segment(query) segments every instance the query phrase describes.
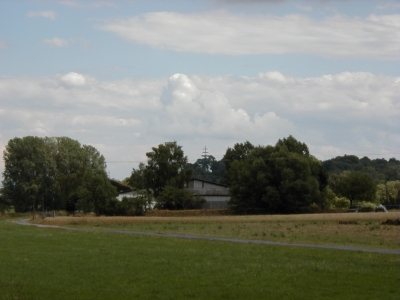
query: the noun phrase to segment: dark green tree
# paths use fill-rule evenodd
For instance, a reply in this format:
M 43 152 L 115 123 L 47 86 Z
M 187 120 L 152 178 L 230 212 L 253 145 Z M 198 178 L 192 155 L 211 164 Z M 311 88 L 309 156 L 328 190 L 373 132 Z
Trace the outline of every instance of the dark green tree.
M 334 182 L 331 180 L 330 184 L 332 189 L 337 196 L 345 197 L 350 200 L 350 206 L 352 206 L 358 201 L 374 201 L 376 194 L 376 185 L 370 175 L 366 173 L 362 172 L 354 172 L 346 171 L 336 177 Z
M 5 197 L 2 193 L 2 189 L 0 187 L 0 214 L 2 214 L 6 212 L 11 206 L 11 201 Z
M 168 142 L 158 145 L 158 147 L 153 147 L 151 152 L 145 153 L 148 158 L 148 163 L 144 171 L 145 186 L 146 190 L 150 192 L 157 201 L 158 198 L 166 186 L 168 186 L 179 189 L 183 189 L 187 184 L 192 176 L 193 170 L 185 168 L 187 161 L 187 157 L 185 156 L 181 146 L 180 146 L 175 142 Z
M 357 171 L 369 174 L 373 179 L 375 183 L 383 183 L 386 181 L 393 181 L 400 180 L 400 161 L 393 158 L 386 160 L 381 158 L 375 159 L 370 160 L 367 156 L 360 159 L 354 155 L 344 155 L 324 161 L 323 164 L 327 171 L 330 177 L 334 174 L 340 174 L 344 171 Z
M 186 169 L 193 169 L 193 177 L 199 179 L 217 183 L 222 179 L 225 173 L 225 166 L 222 160 L 218 162 L 213 155 L 208 155 L 207 157 L 203 157 L 199 159 L 193 164 L 189 163 L 186 165 Z
M 145 177 L 144 179 L 145 164 L 141 163 L 140 163 L 138 167 L 138 169 L 133 168 L 131 175 L 128 180 L 128 184 L 133 187 L 137 189 L 145 189 Z
M 41 201 L 41 194 L 45 187 L 45 181 L 43 180 L 46 176 L 48 162 L 43 139 L 36 137 L 29 136 L 22 138 L 16 138 L 9 141 L 5 148 L 3 155 L 5 166 L 3 177 L 4 194 L 7 198 L 12 200 L 15 210 L 19 212 L 33 211 L 38 209 Z
M 236 143 L 233 148 L 228 148 L 222 160 L 224 163 L 225 167 L 225 171 L 223 179 L 222 178 L 221 183 L 229 186 L 231 183 L 231 165 L 236 161 L 242 161 L 246 159 L 250 152 L 252 150 L 256 147 L 248 141 L 247 141 L 243 143 Z
M 107 214 L 107 209 L 108 203 L 114 199 L 118 194 L 117 189 L 111 183 L 107 176 L 105 158 L 92 146 L 88 146 L 84 145 L 81 150 L 82 152 L 82 167 L 80 176 L 81 180 L 81 183 L 77 191 L 79 198 L 77 205 L 77 208 L 87 212 L 94 211 L 96 215 Z
M 10 200 L 16 211 L 20 212 L 41 210 L 64 209 L 71 212 L 75 210 L 78 201 L 89 203 L 88 191 L 96 190 L 96 199 L 92 198 L 92 207 L 96 212 L 100 211 L 96 202 L 111 198 L 112 193 L 105 170 L 104 159 L 93 146 L 82 146 L 76 141 L 66 137 L 42 138 L 29 136 L 21 138 L 15 138 L 9 141 L 3 154 L 5 165 L 5 169 L 3 173 L 3 195 Z M 103 191 L 97 190 L 100 185 Z
M 185 189 L 181 189 L 174 187 L 170 186 L 166 186 L 161 193 L 157 199 L 157 207 L 163 209 L 177 210 L 184 209 L 196 209 L 201 208 L 201 205 L 206 201 L 200 197 L 197 199 L 193 199 L 193 194 L 189 191 Z
M 321 203 L 322 193 L 327 184 L 327 177 L 320 161 L 310 155 L 306 144 L 299 142 L 290 136 L 289 138 L 278 141 L 275 146 L 258 146 L 249 151 L 247 155 L 242 159 L 232 161 L 230 168 L 230 182 L 231 180 L 230 193 L 231 197 L 230 204 L 234 210 L 244 212 L 296 213 L 307 208 L 313 203 Z

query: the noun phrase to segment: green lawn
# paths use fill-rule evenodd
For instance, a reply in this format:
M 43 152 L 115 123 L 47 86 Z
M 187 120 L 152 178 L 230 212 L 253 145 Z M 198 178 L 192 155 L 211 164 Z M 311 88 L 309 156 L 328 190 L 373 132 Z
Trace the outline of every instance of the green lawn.
M 0 299 L 386 299 L 399 299 L 399 261 L 400 256 L 346 251 L 311 249 L 228 243 L 211 241 L 185 240 L 157 237 L 134 236 L 88 232 L 81 232 L 21 226 L 0 219 Z

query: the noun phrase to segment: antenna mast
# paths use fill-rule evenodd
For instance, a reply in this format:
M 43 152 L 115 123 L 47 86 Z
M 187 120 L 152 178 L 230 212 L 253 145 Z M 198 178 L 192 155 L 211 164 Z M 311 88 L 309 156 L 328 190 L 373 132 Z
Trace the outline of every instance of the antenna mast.
M 207 152 L 208 154 L 207 149 L 207 147 L 205 146 L 202 157 L 205 159 L 209 158 L 208 157 Z

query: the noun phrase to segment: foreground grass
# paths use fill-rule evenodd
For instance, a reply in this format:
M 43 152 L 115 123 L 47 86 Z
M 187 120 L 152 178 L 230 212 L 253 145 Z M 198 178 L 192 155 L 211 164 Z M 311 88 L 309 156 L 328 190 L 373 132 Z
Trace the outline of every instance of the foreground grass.
M 399 255 L 376 254 L 342 251 L 225 243 L 221 242 L 181 240 L 169 238 L 134 236 L 88 232 L 80 232 L 22 226 L 0 220 L 0 299 L 268 299 L 398 299 Z
M 356 246 L 361 247 L 399 249 L 399 231 L 397 226 L 389 225 L 381 225 L 383 220 L 399 218 L 399 212 L 390 213 L 354 213 L 332 214 L 288 215 L 231 216 L 189 217 L 80 217 L 48 218 L 38 221 L 43 224 L 64 226 L 83 227 L 93 227 L 100 228 L 150 232 L 191 234 L 207 236 L 215 236 L 297 243 Z

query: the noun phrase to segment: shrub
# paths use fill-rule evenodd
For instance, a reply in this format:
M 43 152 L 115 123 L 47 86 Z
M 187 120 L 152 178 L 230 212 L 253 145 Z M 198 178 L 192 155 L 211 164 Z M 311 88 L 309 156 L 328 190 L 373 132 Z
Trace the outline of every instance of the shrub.
M 345 197 L 338 197 L 336 196 L 332 204 L 334 207 L 335 208 L 342 208 L 346 209 L 350 207 L 350 200 Z

